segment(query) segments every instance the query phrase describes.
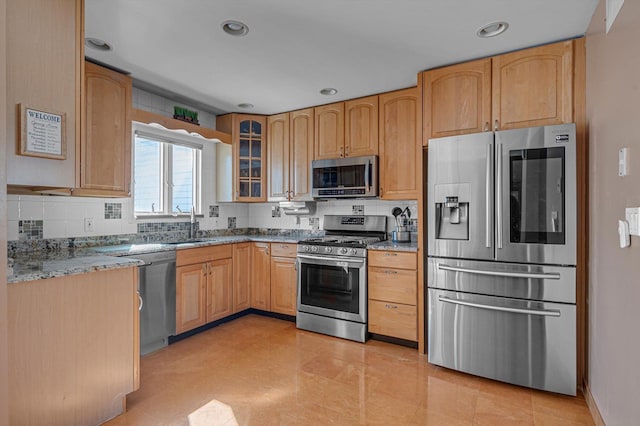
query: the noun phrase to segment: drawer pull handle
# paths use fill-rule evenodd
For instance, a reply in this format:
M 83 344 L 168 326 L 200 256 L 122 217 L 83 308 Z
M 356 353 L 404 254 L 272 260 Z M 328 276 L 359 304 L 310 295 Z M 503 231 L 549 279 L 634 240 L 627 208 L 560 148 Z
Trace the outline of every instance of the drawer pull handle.
M 397 256 L 397 253 L 386 253 L 383 255 L 387 257 L 392 256 Z
M 385 304 L 385 307 L 389 309 L 396 309 L 399 307 L 396 305 Z
M 396 275 L 398 273 L 397 271 L 389 270 L 385 270 L 385 274 L 392 274 Z

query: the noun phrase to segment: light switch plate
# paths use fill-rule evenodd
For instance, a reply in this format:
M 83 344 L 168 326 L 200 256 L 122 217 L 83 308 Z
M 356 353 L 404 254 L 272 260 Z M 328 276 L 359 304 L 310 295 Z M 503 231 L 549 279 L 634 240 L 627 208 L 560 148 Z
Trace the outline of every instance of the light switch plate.
M 634 208 L 625 208 L 625 219 L 629 225 L 629 231 L 630 235 L 640 236 L 640 210 L 639 206 Z

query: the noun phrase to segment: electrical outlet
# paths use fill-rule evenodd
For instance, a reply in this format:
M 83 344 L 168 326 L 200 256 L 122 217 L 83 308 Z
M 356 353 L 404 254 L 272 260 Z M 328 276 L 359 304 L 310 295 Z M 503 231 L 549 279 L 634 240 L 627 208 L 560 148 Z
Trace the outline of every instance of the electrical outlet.
M 84 221 L 84 231 L 87 232 L 94 232 L 94 219 L 92 218 L 85 218 Z

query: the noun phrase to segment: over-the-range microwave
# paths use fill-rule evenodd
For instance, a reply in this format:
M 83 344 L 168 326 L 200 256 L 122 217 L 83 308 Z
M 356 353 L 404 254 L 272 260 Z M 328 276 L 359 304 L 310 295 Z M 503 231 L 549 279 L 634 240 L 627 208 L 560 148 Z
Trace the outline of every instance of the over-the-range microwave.
M 372 197 L 378 196 L 378 156 L 363 156 L 321 160 L 313 160 L 312 165 L 312 198 L 349 198 Z

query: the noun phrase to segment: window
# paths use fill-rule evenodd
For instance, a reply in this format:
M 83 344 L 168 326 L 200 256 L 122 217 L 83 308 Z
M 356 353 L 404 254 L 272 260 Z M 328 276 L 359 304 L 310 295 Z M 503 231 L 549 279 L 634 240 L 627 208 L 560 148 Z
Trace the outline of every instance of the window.
M 202 144 L 190 141 L 191 137 L 178 134 L 165 129 L 159 129 L 149 126 L 142 126 L 135 123 L 134 128 L 134 208 L 135 216 L 156 215 L 169 215 L 190 214 L 192 206 L 195 210 L 196 214 L 200 214 L 201 182 L 201 160 Z

